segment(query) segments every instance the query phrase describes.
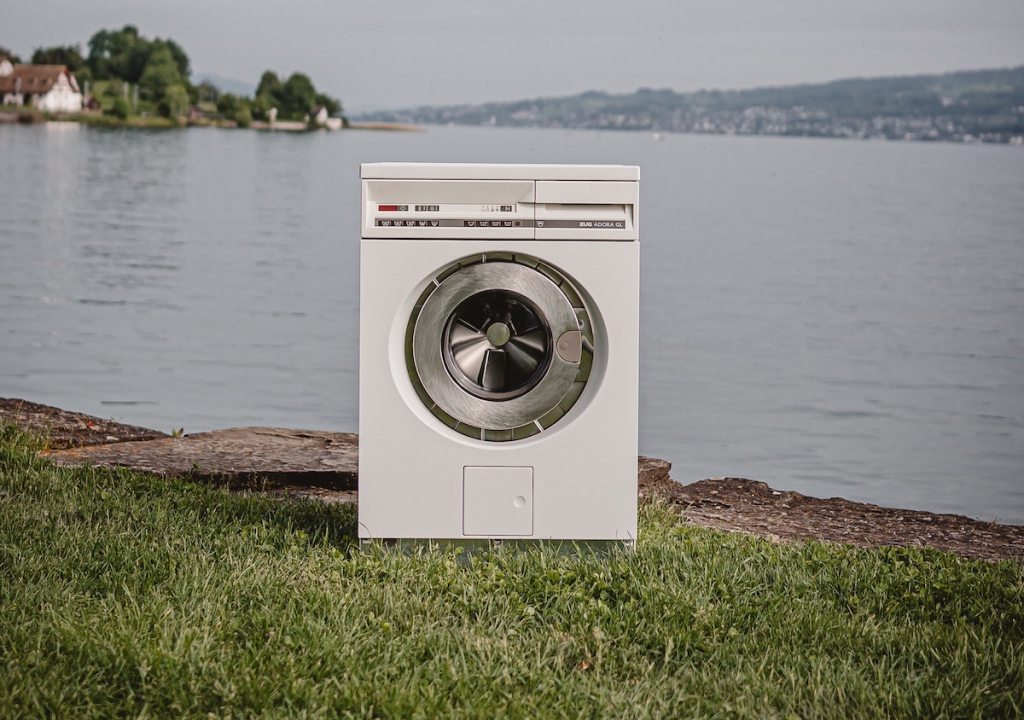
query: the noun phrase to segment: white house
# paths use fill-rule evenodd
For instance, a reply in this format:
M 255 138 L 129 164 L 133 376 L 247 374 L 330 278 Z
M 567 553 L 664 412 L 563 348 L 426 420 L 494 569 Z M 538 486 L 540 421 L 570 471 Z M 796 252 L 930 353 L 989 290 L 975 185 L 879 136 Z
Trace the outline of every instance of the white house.
M 329 116 L 327 108 L 322 105 L 318 105 L 313 111 L 311 115 L 311 120 L 316 126 L 334 130 L 342 128 L 342 119 Z
M 83 97 L 74 75 L 64 65 L 47 65 L 13 64 L 4 58 L 0 63 L 0 104 L 11 105 L 30 105 L 40 110 L 51 112 L 78 112 L 82 110 Z

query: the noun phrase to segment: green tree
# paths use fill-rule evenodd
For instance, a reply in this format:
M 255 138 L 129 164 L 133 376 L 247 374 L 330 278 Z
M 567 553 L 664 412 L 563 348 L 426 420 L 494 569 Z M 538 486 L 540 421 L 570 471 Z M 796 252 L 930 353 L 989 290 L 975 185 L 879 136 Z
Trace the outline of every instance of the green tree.
M 86 64 L 79 45 L 69 45 L 67 46 L 57 46 L 46 48 L 36 48 L 30 60 L 34 64 L 48 64 L 65 65 L 74 73 Z
M 261 76 L 256 93 L 250 108 L 253 117 L 263 119 L 270 108 L 274 107 L 278 108 L 279 118 L 295 120 L 304 119 L 316 105 L 323 105 L 331 116 L 341 116 L 342 106 L 340 101 L 324 93 L 318 92 L 310 78 L 302 73 L 293 73 L 283 84 L 275 72 L 267 70 Z
M 89 51 L 87 63 L 95 79 L 117 78 L 134 84 L 139 81 L 150 53 L 149 42 L 140 36 L 136 27 L 131 25 L 126 25 L 120 30 L 100 30 L 91 37 L 88 43 Z
M 161 46 L 168 49 L 178 68 L 179 73 L 183 79 L 187 82 L 191 73 L 189 58 L 182 48 L 174 40 L 157 38 L 153 41 L 154 49 Z
M 125 97 L 125 83 L 124 83 L 117 79 L 108 81 L 103 91 L 103 97 L 112 100 Z
M 253 118 L 252 112 L 248 101 L 233 94 L 229 93 L 224 93 L 217 99 L 217 109 L 225 118 L 236 121 L 240 127 L 247 127 L 251 125 Z
M 150 99 L 159 100 L 163 98 L 171 86 L 184 86 L 184 79 L 181 75 L 177 64 L 168 48 L 164 46 L 159 48 L 149 57 L 139 82 L 140 87 Z
M 130 114 L 131 111 L 129 102 L 122 96 L 118 96 L 114 100 L 110 110 L 110 114 L 121 119 L 126 119 Z
M 87 57 L 87 63 L 94 78 L 101 79 L 106 79 L 110 77 L 109 42 L 110 31 L 100 30 L 93 35 L 88 42 L 89 53 Z
M 325 107 L 329 115 L 333 117 L 337 117 L 341 115 L 342 111 L 342 107 L 341 102 L 337 99 L 322 93 L 318 93 L 315 98 L 316 105 L 321 105 Z
M 301 73 L 293 73 L 282 86 L 280 95 L 281 105 L 279 109 L 283 118 L 302 119 L 315 106 L 317 94 L 315 88 L 309 77 Z
M 238 97 L 231 93 L 223 93 L 216 100 L 217 111 L 226 117 L 230 117 L 237 111 L 240 104 Z
M 275 107 L 277 103 L 268 94 L 263 94 L 255 97 L 250 104 L 250 111 L 253 118 L 264 120 L 267 116 L 267 113 L 271 107 Z
M 135 26 L 127 25 L 119 30 L 101 30 L 95 33 L 88 42 L 89 51 L 86 63 L 94 79 L 116 78 L 132 83 L 139 83 L 153 56 L 159 53 L 162 59 L 169 56 L 182 83 L 187 86 L 190 69 L 189 57 L 174 40 L 158 38 L 151 40 L 141 35 Z
M 249 127 L 252 122 L 252 115 L 249 107 L 247 103 L 242 103 L 231 117 L 237 123 L 239 127 Z
M 190 100 L 188 92 L 184 85 L 180 84 L 175 84 L 168 87 L 159 104 L 159 109 L 162 114 L 167 117 L 174 118 L 180 117 L 186 114 L 190 105 Z
M 226 92 L 217 98 L 217 112 L 226 118 L 239 108 L 239 96 L 230 92 Z
M 21 64 L 21 58 L 12 52 L 6 47 L 0 46 L 0 59 L 7 59 L 13 64 Z
M 276 73 L 268 69 L 262 74 L 255 94 L 257 97 L 261 96 L 268 97 L 278 102 L 282 84 Z

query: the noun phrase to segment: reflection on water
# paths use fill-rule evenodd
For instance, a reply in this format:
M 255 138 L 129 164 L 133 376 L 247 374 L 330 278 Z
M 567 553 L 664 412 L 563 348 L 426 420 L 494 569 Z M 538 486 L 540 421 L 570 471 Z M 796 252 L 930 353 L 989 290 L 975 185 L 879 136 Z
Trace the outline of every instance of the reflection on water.
M 755 138 L 667 136 L 658 144 L 645 134 L 450 128 L 420 133 L 269 134 L 207 130 L 144 132 L 50 126 L 0 126 L 4 173 L 0 183 L 0 392 L 168 430 L 182 425 L 189 431 L 249 423 L 356 430 L 358 294 L 358 162 L 382 160 L 636 163 L 642 165 L 642 332 L 641 445 L 644 452 L 673 460 L 675 478 L 687 482 L 714 475 L 739 475 L 806 492 L 1024 522 L 1024 154 L 1015 148 Z

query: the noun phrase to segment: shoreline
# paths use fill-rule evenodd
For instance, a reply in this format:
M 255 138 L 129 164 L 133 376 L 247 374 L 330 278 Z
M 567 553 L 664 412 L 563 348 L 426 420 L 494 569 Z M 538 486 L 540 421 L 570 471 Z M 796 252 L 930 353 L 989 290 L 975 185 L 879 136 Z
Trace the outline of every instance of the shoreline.
M 305 498 L 327 503 L 356 503 L 358 498 L 358 436 L 352 433 L 258 427 L 236 428 L 172 437 L 161 432 L 19 399 L 0 398 L 0 423 L 10 423 L 21 430 L 47 438 L 47 444 L 40 454 L 60 466 L 90 465 L 105 468 L 128 468 L 165 477 L 218 484 L 235 490 L 268 492 L 273 495 Z M 683 524 L 755 536 L 782 543 L 799 543 L 810 540 L 869 548 L 890 547 L 928 548 L 978 560 L 1024 562 L 1024 526 L 981 521 L 959 515 L 885 507 L 838 498 L 822 499 L 772 488 L 763 482 L 741 478 L 711 478 L 684 485 L 672 479 L 670 462 L 641 456 L 638 460 L 638 486 L 640 502 L 657 501 L 669 506 Z
M 167 118 L 160 116 L 132 116 L 124 119 L 97 113 L 51 113 L 33 109 L 22 110 L 6 109 L 0 111 L 0 125 L 31 125 L 49 123 L 72 123 L 93 127 L 109 128 L 154 129 L 216 128 L 221 129 L 255 130 L 265 132 L 304 132 L 354 130 L 397 132 L 425 132 L 425 127 L 401 123 L 352 123 L 338 128 L 320 127 L 311 127 L 305 122 L 283 120 L 272 123 L 254 120 L 248 127 L 240 126 L 234 121 L 209 119 L 189 120 L 182 118 Z

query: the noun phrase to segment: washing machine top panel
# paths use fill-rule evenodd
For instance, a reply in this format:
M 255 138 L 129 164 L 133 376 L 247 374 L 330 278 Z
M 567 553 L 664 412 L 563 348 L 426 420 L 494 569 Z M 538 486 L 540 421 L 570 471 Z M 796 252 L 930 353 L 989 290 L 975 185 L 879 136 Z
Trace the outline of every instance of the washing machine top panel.
M 626 166 L 542 165 L 463 165 L 386 163 L 362 166 L 362 237 L 369 239 L 462 239 L 638 241 L 639 168 Z
M 419 163 L 386 162 L 382 163 L 365 163 L 361 165 L 361 179 L 398 179 L 495 180 L 608 181 L 630 181 L 635 182 L 639 180 L 639 167 L 620 165 L 501 164 L 453 163 Z

